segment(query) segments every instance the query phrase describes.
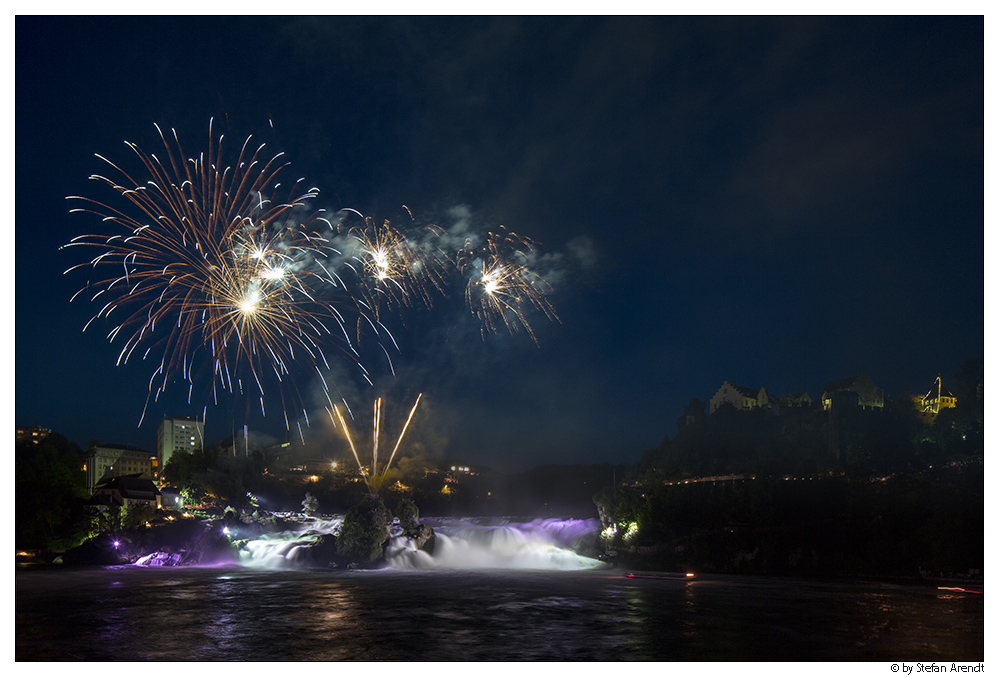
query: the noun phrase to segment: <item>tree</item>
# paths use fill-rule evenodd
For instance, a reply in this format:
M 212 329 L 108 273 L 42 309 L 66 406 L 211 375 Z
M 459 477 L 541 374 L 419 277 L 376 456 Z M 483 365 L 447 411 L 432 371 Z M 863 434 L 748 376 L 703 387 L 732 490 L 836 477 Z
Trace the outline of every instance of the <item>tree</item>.
M 319 506 L 318 500 L 310 493 L 306 491 L 305 498 L 302 502 L 302 512 L 306 515 L 310 516 L 315 514 L 318 512 Z
M 36 444 L 31 439 L 18 442 L 15 448 L 15 546 L 19 548 L 42 549 L 62 549 L 79 543 L 89 532 L 89 521 L 85 513 L 85 507 L 89 499 L 83 467 L 84 457 L 78 446 L 60 434 L 50 434 Z
M 344 517 L 340 533 L 336 542 L 337 553 L 341 556 L 359 563 L 367 563 L 380 558 L 383 553 L 383 548 L 389 536 L 389 529 L 392 522 L 391 512 L 387 509 L 380 498 L 368 495 L 359 503 L 348 510 Z
M 204 455 L 199 452 L 188 450 L 178 450 L 173 453 L 162 470 L 162 478 L 171 485 L 179 487 L 184 487 L 191 483 L 195 475 L 208 470 Z
M 409 532 L 415 531 L 419 526 L 419 511 L 417 506 L 411 499 L 405 499 L 400 500 L 396 508 L 396 515 L 399 519 L 400 525 L 404 531 Z
M 956 409 L 949 413 L 951 425 L 954 432 L 955 451 L 962 454 L 981 456 L 984 446 L 984 373 L 983 360 L 979 358 L 965 361 L 956 374 L 955 394 L 957 398 Z

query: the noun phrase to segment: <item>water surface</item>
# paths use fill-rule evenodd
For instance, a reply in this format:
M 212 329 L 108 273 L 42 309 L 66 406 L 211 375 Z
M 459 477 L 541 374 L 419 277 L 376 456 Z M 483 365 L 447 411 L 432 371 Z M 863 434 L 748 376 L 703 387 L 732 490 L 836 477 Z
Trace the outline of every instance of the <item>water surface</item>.
M 984 661 L 983 595 L 960 594 L 925 586 L 850 581 L 749 577 L 698 577 L 694 579 L 628 578 L 617 569 L 571 571 L 507 570 L 381 570 L 377 571 L 263 570 L 246 567 L 194 568 L 126 566 L 90 569 L 19 570 L 16 574 L 16 660 L 135 661 L 276 661 L 389 660 L 452 661 L 482 660 L 719 661 Z

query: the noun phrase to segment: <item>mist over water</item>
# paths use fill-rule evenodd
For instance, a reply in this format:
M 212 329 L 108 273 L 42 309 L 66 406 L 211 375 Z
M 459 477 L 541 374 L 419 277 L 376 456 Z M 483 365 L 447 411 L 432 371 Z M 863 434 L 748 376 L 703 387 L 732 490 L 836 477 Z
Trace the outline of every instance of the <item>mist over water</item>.
M 585 570 L 605 567 L 604 563 L 582 553 L 593 553 L 600 524 L 598 520 L 577 520 L 550 519 L 525 522 L 492 519 L 484 520 L 464 519 L 422 519 L 423 523 L 434 528 L 435 538 L 432 554 L 421 550 L 395 526 L 385 552 L 385 565 L 391 569 L 445 569 L 468 570 L 482 569 Z M 302 568 L 315 564 L 309 559 L 309 550 L 326 534 L 338 535 L 343 517 L 328 518 L 299 518 L 293 528 L 260 535 L 247 541 L 241 551 L 241 563 L 248 567 L 269 569 Z M 136 562 L 141 565 L 154 565 L 167 562 L 148 557 Z
M 415 548 L 411 541 L 401 536 L 393 538 L 386 550 L 386 558 L 391 568 L 438 569 L 503 569 L 580 570 L 603 568 L 605 564 L 596 559 L 580 554 L 579 550 L 585 550 L 596 537 L 600 524 L 598 520 L 571 520 L 551 519 L 526 522 L 481 523 L 475 520 L 459 519 L 455 520 L 423 520 L 435 530 L 436 539 L 433 555 Z
M 343 520 L 342 515 L 330 518 L 299 517 L 295 522 L 295 527 L 269 533 L 265 533 L 250 539 L 244 544 L 240 552 L 240 562 L 249 567 L 279 569 L 305 566 L 308 562 L 308 550 L 319 542 L 321 537 L 328 534 L 337 535 Z M 234 535 L 239 537 L 238 530 Z

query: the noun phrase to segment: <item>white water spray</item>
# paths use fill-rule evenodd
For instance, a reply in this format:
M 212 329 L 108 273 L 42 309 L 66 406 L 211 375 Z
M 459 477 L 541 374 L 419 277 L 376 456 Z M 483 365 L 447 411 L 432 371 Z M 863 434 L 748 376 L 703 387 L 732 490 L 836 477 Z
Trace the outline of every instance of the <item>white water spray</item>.
M 418 548 L 395 527 L 385 551 L 386 566 L 396 569 L 457 570 L 505 569 L 538 570 L 579 570 L 599 568 L 605 566 L 601 561 L 579 554 L 578 550 L 586 548 L 587 539 L 595 539 L 600 527 L 599 520 L 570 520 L 552 519 L 529 522 L 482 522 L 474 520 L 445 520 L 425 519 L 421 521 L 434 529 L 435 537 L 432 554 Z M 267 534 L 247 542 L 241 552 L 241 562 L 247 566 L 261 568 L 292 568 L 308 566 L 310 562 L 309 551 L 324 534 L 338 534 L 343 517 L 328 518 L 300 518 L 295 528 L 277 533 Z
M 601 561 L 579 554 L 576 550 L 584 545 L 585 538 L 595 535 L 599 528 L 599 521 L 549 519 L 530 522 L 504 522 L 497 524 L 484 524 L 471 520 L 425 520 L 435 531 L 433 555 L 415 548 L 413 542 L 402 536 L 394 537 L 386 548 L 386 559 L 390 567 L 400 569 L 500 569 L 575 570 L 599 568 L 605 566 Z
M 338 535 L 344 518 L 338 516 L 330 518 L 320 518 L 304 517 L 299 519 L 291 529 L 264 535 L 247 541 L 240 552 L 240 562 L 248 567 L 277 569 L 303 567 L 309 563 L 309 550 L 318 543 L 321 537 L 327 535 Z

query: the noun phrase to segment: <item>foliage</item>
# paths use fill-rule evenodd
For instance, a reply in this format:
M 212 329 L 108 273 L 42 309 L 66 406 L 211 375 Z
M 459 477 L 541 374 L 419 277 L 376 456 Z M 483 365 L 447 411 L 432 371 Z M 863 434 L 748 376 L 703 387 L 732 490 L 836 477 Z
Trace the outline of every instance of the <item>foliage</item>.
M 200 449 L 178 451 L 172 454 L 163 471 L 164 479 L 170 484 L 181 488 L 181 494 L 186 505 L 197 505 L 212 504 L 218 507 L 230 506 L 238 512 L 256 507 L 255 500 L 252 495 L 253 486 L 259 479 L 267 466 L 268 458 L 261 452 L 255 451 L 246 456 L 234 456 L 224 453 L 217 444 Z
M 651 478 L 670 480 L 729 475 L 774 477 L 823 475 L 843 472 L 854 477 L 880 476 L 896 472 L 916 472 L 963 458 L 982 458 L 983 439 L 980 388 L 963 387 L 970 394 L 958 398 L 957 409 L 944 409 L 935 418 L 921 415 L 910 398 L 887 399 L 883 408 L 844 407 L 840 410 L 824 411 L 819 403 L 800 407 L 784 405 L 770 409 L 738 410 L 726 402 L 708 417 L 699 414 L 701 403 L 692 401 L 678 421 L 678 434 L 671 440 L 667 436 L 657 448 L 644 451 L 629 480 Z
M 762 409 L 738 410 L 726 403 L 708 417 L 681 417 L 677 436 L 672 440 L 665 438 L 658 448 L 645 451 L 636 467 L 641 474 L 649 473 L 664 478 L 682 478 L 736 474 L 785 474 L 789 472 L 816 472 L 831 465 L 826 428 L 820 410 L 790 407 L 780 413 Z
M 413 501 L 408 499 L 403 499 L 398 502 L 395 512 L 399 519 L 400 525 L 404 531 L 408 533 L 416 530 L 419 526 L 419 509 Z
M 310 492 L 306 492 L 304 500 L 302 502 L 302 512 L 306 515 L 310 516 L 316 514 L 319 508 L 319 502 Z
M 192 481 L 180 490 L 180 495 L 183 505 L 188 506 L 195 506 L 200 505 L 206 501 L 207 495 L 201 485 Z
M 763 479 L 666 485 L 662 483 L 607 489 L 594 496 L 605 525 L 618 528 L 606 544 L 610 549 L 632 545 L 653 550 L 659 567 L 707 572 L 784 574 L 797 573 L 832 575 L 917 575 L 919 570 L 965 573 L 970 569 L 982 567 L 984 555 L 984 465 L 974 462 L 964 467 L 946 467 L 914 473 L 902 473 L 876 480 L 840 476 L 801 480 Z M 638 535 L 632 543 L 624 543 L 622 525 L 638 523 Z
M 89 534 L 90 526 L 85 509 L 89 500 L 83 468 L 84 456 L 78 446 L 59 434 L 50 434 L 36 443 L 30 440 L 18 441 L 15 448 L 15 547 L 22 549 L 62 549 L 79 543 Z
M 114 536 L 143 525 L 156 517 L 156 509 L 146 504 L 135 504 L 127 507 L 116 505 L 92 506 L 89 512 L 92 518 L 93 530 L 92 535 L 106 534 Z
M 340 532 L 336 542 L 337 552 L 343 558 L 361 563 L 369 563 L 381 557 L 383 553 L 383 547 L 389 536 L 389 529 L 392 522 L 391 512 L 387 509 L 380 498 L 368 495 L 362 501 L 348 510 L 344 517 Z

